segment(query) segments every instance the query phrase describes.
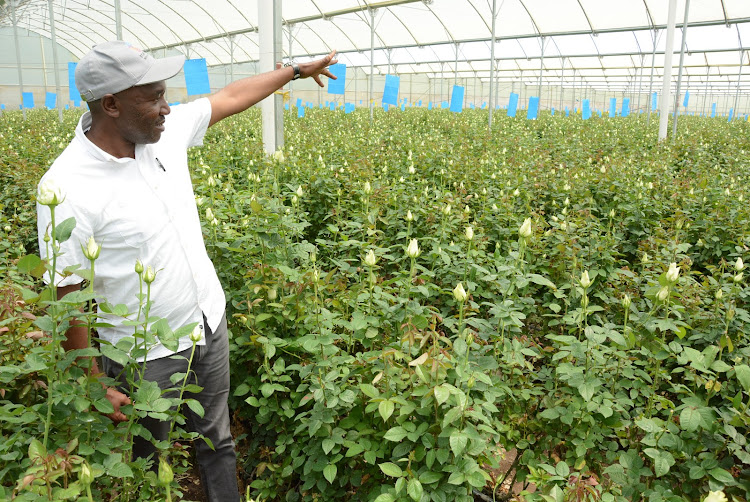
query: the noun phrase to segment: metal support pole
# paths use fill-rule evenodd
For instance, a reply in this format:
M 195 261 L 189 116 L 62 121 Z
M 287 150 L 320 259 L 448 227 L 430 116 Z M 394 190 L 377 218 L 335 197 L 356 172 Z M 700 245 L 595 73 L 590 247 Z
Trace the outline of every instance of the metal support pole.
M 540 65 L 539 84 L 539 88 L 540 110 L 541 108 L 542 85 L 543 78 L 542 73 L 543 75 L 544 61 L 544 54 L 545 36 L 541 36 L 541 52 Z
M 563 102 L 564 86 L 563 88 L 564 80 L 564 70 L 565 58 L 562 58 L 561 80 L 560 81 L 560 99 L 559 108 L 562 112 L 563 108 Z
M 374 111 L 373 100 L 374 76 L 374 47 L 375 25 L 375 10 L 371 8 L 369 9 L 370 15 L 370 39 L 371 43 L 370 52 L 370 65 L 369 92 L 370 121 L 372 124 Z
M 21 100 L 21 107 L 24 120 L 26 119 L 26 110 L 23 104 L 23 98 L 24 90 L 22 74 L 20 51 L 20 45 L 17 30 L 17 23 L 15 5 L 18 0 L 10 0 L 12 21 L 15 46 L 17 68 Z
M 735 117 L 739 116 L 738 109 L 740 87 L 742 71 L 742 65 L 744 58 L 744 49 L 741 53 L 740 63 L 738 71 L 738 75 L 737 86 L 734 105 Z
M 707 109 L 706 109 L 708 97 L 709 97 L 709 83 L 710 71 L 710 67 L 707 67 L 707 72 L 705 88 L 703 107 L 702 115 L 705 117 L 707 116 Z
M 496 95 L 493 96 L 493 82 L 495 70 L 495 47 L 496 25 L 496 6 L 497 0 L 493 0 L 492 7 L 492 22 L 491 27 L 492 31 L 491 46 L 491 57 L 489 91 L 489 107 L 488 130 L 491 131 L 494 106 L 494 100 L 497 99 Z
M 653 34 L 653 44 L 652 61 L 650 78 L 649 85 L 649 90 L 647 100 L 648 106 L 647 127 L 650 123 L 650 119 L 652 111 L 651 103 L 653 90 L 653 81 L 655 62 L 656 43 L 658 31 L 654 29 Z
M 287 24 L 288 32 L 288 56 L 290 63 L 292 60 L 292 50 L 293 36 L 292 34 L 293 24 Z M 293 80 L 290 80 L 289 84 L 289 106 L 291 110 L 293 88 Z
M 55 21 L 53 5 L 53 0 L 48 0 L 49 13 L 50 19 L 50 26 L 53 57 L 53 62 L 56 96 L 56 104 L 58 112 L 58 117 L 61 124 L 63 121 L 63 115 L 62 110 L 63 110 L 61 94 L 59 74 L 58 67 L 57 46 L 55 26 Z
M 676 137 L 679 112 L 679 102 L 680 98 L 683 68 L 686 45 L 687 27 L 689 11 L 690 0 L 685 0 L 685 7 L 682 34 L 682 39 L 678 75 L 677 87 L 675 95 L 674 110 L 674 116 L 672 134 L 672 140 L 674 141 Z
M 116 32 L 116 36 L 117 40 L 123 40 L 122 30 L 121 9 L 121 3 L 120 5 L 121 0 L 116 0 L 114 1 Z
M 230 47 L 230 82 L 234 82 L 234 46 L 235 48 L 234 39 L 234 35 L 233 35 L 229 37 Z
M 638 88 L 638 93 L 637 108 L 638 112 L 640 112 L 640 108 L 642 92 L 643 67 L 645 59 L 645 55 L 641 53 L 641 61 L 639 77 Z
M 282 51 L 281 2 L 258 2 L 258 9 L 260 49 L 259 68 L 260 73 L 271 71 L 276 68 L 276 62 L 281 61 Z M 284 146 L 283 121 L 283 99 L 281 95 L 275 93 L 261 101 L 262 125 L 262 133 L 265 153 L 272 154 Z
M 458 85 L 457 84 L 458 72 L 458 59 L 459 45 L 457 42 L 455 45 L 455 56 L 454 77 L 454 86 Z
M 660 105 L 660 118 L 658 138 L 660 142 L 665 139 L 667 135 L 668 126 L 671 83 L 672 69 L 672 61 L 676 12 L 676 0 L 669 0 L 668 23 L 666 45 L 664 59 L 664 73 L 662 87 L 662 97 Z

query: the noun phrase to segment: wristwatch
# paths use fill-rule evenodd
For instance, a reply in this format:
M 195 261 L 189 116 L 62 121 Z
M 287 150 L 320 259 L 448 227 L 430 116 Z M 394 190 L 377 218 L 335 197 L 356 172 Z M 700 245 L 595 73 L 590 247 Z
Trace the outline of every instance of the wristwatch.
M 294 72 L 294 74 L 292 78 L 292 80 L 296 80 L 300 78 L 300 70 L 299 65 L 295 62 L 291 61 L 286 63 L 282 66 L 287 67 L 292 67 Z

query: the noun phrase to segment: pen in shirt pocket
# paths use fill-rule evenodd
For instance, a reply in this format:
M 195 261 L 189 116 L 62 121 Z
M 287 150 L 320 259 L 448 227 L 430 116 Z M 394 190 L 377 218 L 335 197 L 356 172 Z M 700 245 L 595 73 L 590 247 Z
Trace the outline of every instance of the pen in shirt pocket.
M 166 170 L 165 168 L 159 159 L 155 157 L 155 159 L 159 167 L 162 171 L 166 172 Z

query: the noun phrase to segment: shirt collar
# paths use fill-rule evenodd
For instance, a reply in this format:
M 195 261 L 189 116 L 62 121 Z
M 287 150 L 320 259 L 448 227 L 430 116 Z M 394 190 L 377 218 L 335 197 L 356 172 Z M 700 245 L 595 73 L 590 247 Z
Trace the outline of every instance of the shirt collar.
M 89 140 L 85 133 L 85 132 L 89 130 L 92 124 L 92 120 L 91 113 L 88 111 L 82 115 L 76 128 L 75 135 L 78 141 L 80 141 L 89 155 L 91 155 L 94 159 L 107 162 L 113 162 L 125 164 L 134 160 L 128 157 L 124 158 L 118 158 L 104 151 Z M 142 145 L 136 145 L 136 157 L 139 150 Z

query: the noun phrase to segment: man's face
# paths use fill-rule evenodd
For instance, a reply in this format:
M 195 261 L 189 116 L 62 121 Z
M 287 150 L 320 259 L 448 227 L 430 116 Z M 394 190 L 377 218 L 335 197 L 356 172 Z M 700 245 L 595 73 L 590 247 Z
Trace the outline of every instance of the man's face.
M 163 81 L 130 88 L 115 95 L 120 103 L 120 114 L 117 120 L 118 127 L 124 139 L 134 144 L 145 144 L 156 143 L 160 138 L 164 129 L 165 116 L 170 113 L 170 108 L 165 98 L 166 82 Z

